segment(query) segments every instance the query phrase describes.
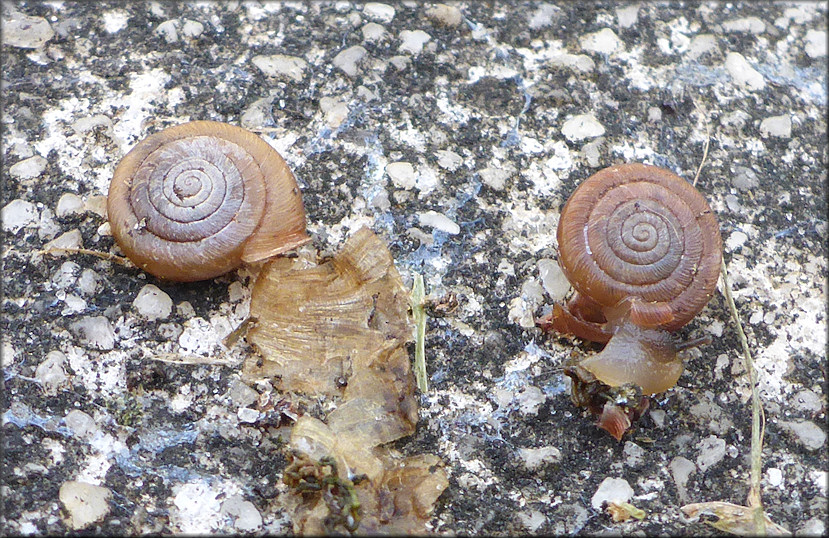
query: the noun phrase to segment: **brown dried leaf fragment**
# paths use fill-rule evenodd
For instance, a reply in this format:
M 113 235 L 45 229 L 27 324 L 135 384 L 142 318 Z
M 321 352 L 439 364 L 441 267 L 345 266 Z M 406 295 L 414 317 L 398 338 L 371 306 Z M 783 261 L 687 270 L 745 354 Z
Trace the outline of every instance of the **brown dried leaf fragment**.
M 714 521 L 704 521 L 713 527 L 730 534 L 745 536 L 752 536 L 757 534 L 755 523 L 755 509 L 726 502 L 715 501 L 689 504 L 680 507 L 686 516 L 695 522 L 702 516 L 713 516 L 718 518 Z M 763 515 L 766 527 L 766 534 L 770 536 L 791 536 L 791 532 L 771 520 L 764 512 Z

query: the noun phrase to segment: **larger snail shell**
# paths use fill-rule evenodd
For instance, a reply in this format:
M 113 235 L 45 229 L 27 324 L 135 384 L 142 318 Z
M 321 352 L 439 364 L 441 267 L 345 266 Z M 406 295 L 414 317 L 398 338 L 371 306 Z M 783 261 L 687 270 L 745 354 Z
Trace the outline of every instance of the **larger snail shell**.
M 211 121 L 195 121 L 163 130 L 141 141 L 124 157 L 115 170 L 108 194 L 108 216 L 113 234 L 120 247 L 135 264 L 158 277 L 179 281 L 193 281 L 211 278 L 232 270 L 242 264 L 263 260 L 292 249 L 310 240 L 306 232 L 305 212 L 296 180 L 283 158 L 260 137 L 239 127 Z
M 708 303 L 716 287 L 721 261 L 722 243 L 717 222 L 704 198 L 692 185 L 669 171 L 653 166 L 635 163 L 614 166 L 601 170 L 582 183 L 571 196 L 563 208 L 557 233 L 561 268 L 578 293 L 600 306 L 609 317 L 616 307 L 637 325 L 674 331 L 687 323 Z

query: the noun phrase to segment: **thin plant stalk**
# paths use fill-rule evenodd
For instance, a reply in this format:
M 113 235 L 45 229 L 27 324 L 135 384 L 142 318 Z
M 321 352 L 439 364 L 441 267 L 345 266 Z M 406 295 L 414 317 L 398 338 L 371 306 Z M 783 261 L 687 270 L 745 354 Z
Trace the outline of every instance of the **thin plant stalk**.
M 415 326 L 415 356 L 414 367 L 416 380 L 418 388 L 422 393 L 428 392 L 428 379 L 425 360 L 425 346 L 426 314 L 424 306 L 425 300 L 425 287 L 422 275 L 418 273 L 414 275 L 413 287 L 411 296 L 412 310 Z

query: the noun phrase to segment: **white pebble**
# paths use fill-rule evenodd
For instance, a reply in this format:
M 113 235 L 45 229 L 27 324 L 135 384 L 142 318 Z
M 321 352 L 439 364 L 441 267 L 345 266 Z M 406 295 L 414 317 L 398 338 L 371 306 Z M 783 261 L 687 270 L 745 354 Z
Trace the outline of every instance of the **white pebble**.
M 178 34 L 177 32 L 178 22 L 177 18 L 160 23 L 156 29 L 155 32 L 163 37 L 168 44 L 175 43 L 178 39 Z
M 519 455 L 523 461 L 526 468 L 532 471 L 546 464 L 555 463 L 561 459 L 561 454 L 559 449 L 551 446 L 546 447 L 532 448 L 523 448 L 519 449 Z
M 512 175 L 511 171 L 501 168 L 488 167 L 479 171 L 479 173 L 481 180 L 484 184 L 497 191 L 501 191 L 505 188 L 506 182 Z
M 82 295 L 90 296 L 94 294 L 97 288 L 99 277 L 92 269 L 87 268 L 82 271 L 78 281 L 78 289 Z
M 332 62 L 334 66 L 339 68 L 348 76 L 352 78 L 358 74 L 358 67 L 365 57 L 367 53 L 366 49 L 360 45 L 356 45 L 343 50 L 334 57 Z
M 789 115 L 784 114 L 779 116 L 769 117 L 762 120 L 759 128 L 762 136 L 767 137 L 772 136 L 784 138 L 788 138 L 791 136 L 792 122 Z
M 421 30 L 409 31 L 411 30 L 405 30 L 400 33 L 399 37 L 401 41 L 401 45 L 399 47 L 399 51 L 405 53 L 407 52 L 416 55 L 422 52 L 424 45 L 432 38 L 429 34 Z
M 44 250 L 57 249 L 66 249 L 71 250 L 83 248 L 82 237 L 80 230 L 75 229 L 64 233 L 55 239 L 49 242 L 44 245 Z
M 243 533 L 258 531 L 262 526 L 263 521 L 261 515 L 253 503 L 244 499 L 243 495 L 237 494 L 227 498 L 222 504 L 220 513 L 232 519 L 234 528 Z
M 784 484 L 784 479 L 782 470 L 778 468 L 769 468 L 766 472 L 768 484 L 774 487 L 780 487 Z
M 627 502 L 631 499 L 634 493 L 633 489 L 625 479 L 608 477 L 604 479 L 591 499 L 591 504 L 595 510 L 600 510 L 606 501 L 608 503 L 613 502 L 620 503 Z
M 385 170 L 394 185 L 399 188 L 409 190 L 415 187 L 417 177 L 412 163 L 400 161 L 387 164 Z
M 451 172 L 459 168 L 463 162 L 463 158 L 456 153 L 450 150 L 439 150 L 435 152 L 437 159 L 437 164 L 441 167 Z
M 64 385 L 68 379 L 64 367 L 66 360 L 66 356 L 60 351 L 55 350 L 48 353 L 43 361 L 38 365 L 34 376 L 40 381 L 41 385 L 47 393 L 54 395 L 60 387 Z
M 374 42 L 382 40 L 386 36 L 386 32 L 385 27 L 379 24 L 372 22 L 368 22 L 370 23 L 365 24 L 361 29 L 363 36 L 364 41 L 369 42 Z
M 48 162 L 46 159 L 36 154 L 35 156 L 28 158 L 16 163 L 9 168 L 9 174 L 13 177 L 21 179 L 31 179 L 40 176 L 43 172 Z
M 425 13 L 427 17 L 436 23 L 449 27 L 454 27 L 460 25 L 463 19 L 461 11 L 457 7 L 444 4 L 437 4 L 427 9 Z
M 575 116 L 565 121 L 562 127 L 562 134 L 569 140 L 574 141 L 601 136 L 605 133 L 605 129 L 602 124 L 598 121 L 592 113 Z
M 83 440 L 90 440 L 99 430 L 98 426 L 93 417 L 82 411 L 76 409 L 69 412 L 63 419 L 65 426 L 72 431 L 73 436 Z
M 612 29 L 605 28 L 597 32 L 586 35 L 579 39 L 582 49 L 588 52 L 593 52 L 601 54 L 610 54 L 622 48 L 623 46 L 621 41 Z
M 372 19 L 387 23 L 391 21 L 394 17 L 396 12 L 395 8 L 390 5 L 376 2 L 367 2 L 363 8 L 363 14 Z
M 115 342 L 115 334 L 109 321 L 105 316 L 96 316 L 94 317 L 86 317 L 69 325 L 70 331 L 74 334 L 81 344 L 94 349 L 103 350 L 110 350 L 114 348 Z
M 804 446 L 807 450 L 814 451 L 822 448 L 826 440 L 826 433 L 817 425 L 814 422 L 806 420 L 797 420 L 793 421 L 783 421 L 779 422 L 780 427 L 784 430 L 792 434 L 799 443 Z
M 80 214 L 84 212 L 84 202 L 82 198 L 76 194 L 72 193 L 64 193 L 58 201 L 55 211 L 56 216 L 60 218 L 75 214 Z
M 41 47 L 54 36 L 54 32 L 46 19 L 42 17 L 31 17 L 15 12 L 7 14 L 3 13 L 3 44 L 14 47 L 29 49 L 36 49 Z
M 276 77 L 286 77 L 296 82 L 301 82 L 305 71 L 307 67 L 307 62 L 300 57 L 277 54 L 268 56 L 260 55 L 253 57 L 251 61 L 258 68 L 266 75 Z
M 592 71 L 595 67 L 594 61 L 588 56 L 583 54 L 577 55 L 567 53 L 554 55 L 549 59 L 549 63 L 553 65 L 571 68 L 583 73 Z
M 141 316 L 151 321 L 168 318 L 172 311 L 173 303 L 169 295 L 154 285 L 148 284 L 141 289 L 133 302 L 133 306 Z
M 762 90 L 765 86 L 765 81 L 762 75 L 751 66 L 745 58 L 740 53 L 732 52 L 727 55 L 724 65 L 726 69 L 736 84 L 742 86 L 751 91 L 757 91 Z
M 726 444 L 725 440 L 721 439 L 714 435 L 712 435 L 699 442 L 697 447 L 699 451 L 696 461 L 697 467 L 703 472 L 720 462 L 724 458 L 726 451 Z
M 433 211 L 427 211 L 419 215 L 419 221 L 421 225 L 431 227 L 438 230 L 443 231 L 451 235 L 459 234 L 460 230 L 460 226 L 443 214 Z
M 112 494 L 108 488 L 77 481 L 67 481 L 60 487 L 59 498 L 66 509 L 68 516 L 66 523 L 73 529 L 77 530 L 85 528 L 102 519 L 109 513 L 110 509 L 109 501 Z
M 252 423 L 259 419 L 260 412 L 255 409 L 247 407 L 243 407 L 238 409 L 237 414 L 238 419 L 242 422 L 248 423 Z
M 554 302 L 563 300 L 570 288 L 570 284 L 563 272 L 559 264 L 555 260 L 545 258 L 538 260 L 537 265 L 539 271 L 539 275 L 544 289 Z
M 616 8 L 616 14 L 619 26 L 622 28 L 628 28 L 634 25 L 638 20 L 638 16 L 640 7 L 638 3 Z
M 795 394 L 790 401 L 792 406 L 803 411 L 810 412 L 819 412 L 823 405 L 822 398 L 812 390 L 804 389 Z
M 723 29 L 727 32 L 733 32 L 759 34 L 765 31 L 766 26 L 764 22 L 757 17 L 752 16 L 743 18 L 730 20 L 723 23 Z
M 726 251 L 733 252 L 740 248 L 745 244 L 748 239 L 748 235 L 741 231 L 735 231 L 731 233 L 726 241 Z
M 14 234 L 21 229 L 28 226 L 33 226 L 39 219 L 38 211 L 33 203 L 20 199 L 15 199 L 7 204 L 0 212 L 0 219 L 2 223 L 3 230 Z
M 810 58 L 819 58 L 827 55 L 827 32 L 824 30 L 817 30 L 811 29 L 806 32 L 805 39 L 806 43 L 804 51 Z
M 691 40 L 686 53 L 690 59 L 695 60 L 704 54 L 718 50 L 717 39 L 711 34 L 702 34 L 696 36 Z
M 203 33 L 204 28 L 203 24 L 197 21 L 189 20 L 185 20 L 184 24 L 182 28 L 182 34 L 189 38 L 195 38 L 199 36 Z

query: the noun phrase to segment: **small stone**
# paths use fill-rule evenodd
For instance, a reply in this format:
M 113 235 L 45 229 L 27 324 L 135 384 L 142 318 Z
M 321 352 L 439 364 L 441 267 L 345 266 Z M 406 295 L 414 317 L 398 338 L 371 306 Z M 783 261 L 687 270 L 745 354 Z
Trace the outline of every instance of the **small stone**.
M 222 515 L 230 517 L 234 528 L 241 532 L 255 532 L 261 528 L 263 521 L 261 515 L 253 503 L 244 499 L 243 495 L 237 494 L 229 497 L 223 502 L 220 511 Z
M 595 510 L 600 510 L 605 502 L 610 503 L 610 502 L 621 503 L 628 502 L 632 497 L 634 493 L 633 489 L 625 479 L 608 477 L 604 479 L 591 499 L 591 504 Z
M 759 185 L 759 179 L 756 173 L 750 168 L 742 166 L 735 166 L 732 183 L 738 190 L 747 191 L 757 188 Z
M 36 155 L 13 164 L 8 170 L 11 176 L 20 179 L 32 179 L 41 175 L 45 169 L 48 163 L 46 159 L 38 155 Z
M 64 418 L 64 424 L 71 430 L 73 435 L 78 438 L 84 440 L 90 440 L 99 430 L 94 418 L 82 411 L 78 410 L 71 410 Z
M 328 127 L 334 130 L 340 127 L 345 120 L 347 119 L 349 111 L 348 103 L 328 96 L 320 98 L 320 109 L 325 115 L 325 122 Z
M 691 40 L 686 53 L 689 58 L 693 60 L 696 60 L 704 54 L 718 50 L 717 40 L 713 34 L 701 34 L 696 36 Z
M 21 229 L 29 226 L 33 226 L 39 221 L 39 217 L 37 209 L 33 203 L 20 199 L 15 199 L 7 204 L 0 212 L 0 219 L 2 223 L 3 230 L 15 234 Z
M 527 18 L 529 28 L 532 30 L 536 30 L 552 26 L 554 17 L 561 12 L 561 8 L 552 4 L 545 3 L 538 6 L 533 12 L 528 14 Z
M 187 319 L 191 318 L 195 316 L 195 310 L 189 301 L 183 301 L 177 305 L 176 304 L 177 314 L 183 318 Z
M 460 231 L 460 226 L 443 214 L 433 211 L 427 211 L 419 215 L 419 221 L 421 225 L 428 226 L 452 235 L 458 234 Z
M 813 422 L 808 420 L 798 420 L 794 421 L 780 421 L 779 424 L 782 429 L 793 435 L 795 439 L 809 451 L 814 451 L 822 448 L 826 440 L 826 433 L 817 425 Z
M 73 229 L 61 235 L 55 239 L 49 242 L 44 245 L 44 250 L 49 250 L 54 249 L 59 250 L 64 249 L 71 250 L 75 250 L 83 248 L 82 236 L 80 230 L 76 229 Z
M 68 514 L 67 524 L 73 529 L 77 530 L 82 529 L 104 518 L 110 512 L 109 500 L 112 492 L 107 488 L 78 481 L 68 481 L 61 486 L 59 492 L 59 498 L 65 507 Z
M 523 388 L 516 398 L 516 402 L 518 405 L 521 413 L 527 415 L 537 415 L 539 408 L 546 400 L 546 396 L 540 388 L 531 385 Z
M 667 413 L 664 410 L 658 409 L 652 410 L 649 414 L 654 423 L 656 427 L 662 429 L 665 425 L 665 421 L 667 417 Z
M 4 13 L 3 22 L 2 43 L 9 46 L 27 49 L 37 49 L 42 47 L 54 36 L 54 32 L 46 19 L 42 17 L 32 17 L 24 15 L 18 12 L 13 12 L 9 14 Z
M 766 470 L 767 480 L 768 484 L 774 487 L 780 487 L 784 484 L 784 479 L 782 470 L 778 468 L 770 468 Z
M 806 32 L 804 39 L 806 43 L 804 50 L 807 55 L 811 58 L 819 58 L 827 55 L 827 32 L 824 30 L 817 30 L 811 29 Z
M 82 345 L 93 349 L 104 350 L 113 350 L 115 342 L 115 334 L 109 321 L 105 316 L 96 316 L 94 317 L 86 317 L 69 325 L 69 328 Z
M 386 23 L 390 22 L 394 17 L 396 12 L 394 7 L 390 5 L 376 2 L 368 2 L 363 7 L 363 14 L 369 18 Z
M 237 414 L 238 419 L 242 422 L 248 423 L 252 423 L 256 422 L 259 418 L 260 413 L 255 409 L 244 407 L 238 409 Z
M 59 289 L 65 289 L 74 285 L 80 272 L 80 266 L 76 263 L 71 261 L 67 261 L 62 263 L 61 267 L 51 276 L 51 281 L 54 286 Z
M 669 465 L 670 470 L 677 487 L 680 503 L 686 503 L 688 499 L 687 490 L 687 483 L 691 474 L 696 471 L 696 467 L 693 462 L 681 456 L 678 456 L 671 461 Z
M 248 129 L 252 129 L 259 128 L 268 124 L 272 118 L 272 107 L 273 97 L 265 97 L 256 100 L 246 108 L 241 117 L 240 122 L 242 126 Z
M 782 115 L 763 119 L 759 127 L 762 137 L 776 136 L 775 137 L 787 138 L 791 137 L 792 123 L 791 119 L 789 115 Z
M 385 170 L 396 187 L 403 189 L 409 190 L 415 187 L 416 183 L 416 176 L 414 168 L 412 164 L 408 162 L 393 162 L 386 165 Z
M 405 30 L 399 33 L 400 42 L 399 51 L 405 53 L 409 53 L 416 55 L 421 53 L 425 44 L 426 43 L 431 40 L 431 36 L 422 30 L 409 31 L 411 30 Z
M 536 532 L 539 527 L 544 524 L 547 520 L 546 516 L 538 510 L 532 510 L 528 513 L 522 512 L 518 514 L 518 516 L 524 526 L 532 533 Z
M 452 172 L 458 169 L 463 162 L 463 158 L 456 153 L 450 150 L 439 150 L 434 153 L 437 157 L 437 163 L 440 167 Z
M 45 358 L 38 366 L 35 373 L 35 378 L 39 380 L 46 393 L 52 395 L 56 394 L 57 390 L 66 383 L 68 378 L 64 369 L 66 358 L 65 354 L 56 350 L 48 353 Z
M 700 442 L 697 446 L 699 452 L 695 463 L 703 474 L 706 470 L 720 462 L 724 458 L 726 451 L 726 444 L 725 440 L 721 439 L 714 435 L 711 435 Z
M 733 231 L 729 236 L 725 243 L 726 243 L 726 251 L 733 252 L 741 248 L 745 244 L 748 239 L 748 235 L 741 231 Z
M 790 402 L 793 407 L 802 411 L 817 413 L 822 409 L 823 405 L 821 397 L 811 390 L 805 389 L 800 391 L 791 398 Z
M 826 536 L 826 524 L 821 518 L 816 517 L 807 521 L 795 531 L 795 536 L 800 536 L 819 537 Z
M 618 50 L 623 48 L 622 42 L 612 29 L 605 28 L 597 32 L 588 34 L 580 38 L 580 43 L 583 50 L 596 53 L 608 55 Z
M 751 66 L 745 58 L 741 54 L 734 52 L 730 52 L 726 57 L 724 65 L 735 83 L 740 86 L 744 87 L 750 91 L 758 91 L 763 89 L 766 83 L 762 75 Z
M 540 259 L 537 263 L 540 278 L 544 289 L 553 301 L 560 301 L 564 299 L 571 286 L 556 260 L 546 259 Z
M 241 408 L 246 407 L 256 402 L 259 396 L 256 391 L 240 380 L 234 379 L 230 384 L 227 394 L 234 404 Z
M 512 176 L 512 172 L 509 170 L 501 168 L 488 167 L 478 171 L 482 182 L 489 187 L 497 191 L 500 191 L 504 189 L 506 185 L 506 181 Z
M 172 311 L 173 303 L 169 295 L 154 285 L 148 284 L 141 289 L 133 302 L 133 306 L 141 316 L 151 321 L 168 318 Z
M 358 44 L 342 51 L 335 56 L 332 62 L 334 66 L 339 68 L 348 76 L 352 78 L 358 74 L 358 67 L 365 57 L 367 53 L 366 49 Z
M 58 201 L 55 211 L 55 213 L 58 218 L 62 218 L 76 214 L 82 214 L 84 211 L 84 202 L 82 198 L 76 194 L 72 193 L 64 193 Z
M 519 449 L 519 455 L 523 461 L 525 466 L 528 470 L 533 471 L 544 465 L 556 463 L 561 460 L 561 454 L 559 449 L 551 446 L 546 447 L 532 448 L 523 448 Z
M 625 456 L 625 462 L 628 467 L 638 467 L 643 464 L 645 451 L 637 444 L 631 441 L 627 441 L 624 446 L 623 453 Z
M 570 68 L 583 73 L 591 72 L 595 67 L 594 61 L 588 56 L 583 54 L 577 55 L 566 53 L 564 54 L 558 54 L 549 58 L 549 63 L 552 65 Z
M 722 26 L 725 32 L 734 33 L 732 32 L 744 33 L 759 34 L 765 31 L 766 27 L 765 23 L 757 17 L 752 16 L 728 21 L 724 22 Z
M 601 123 L 595 118 L 591 112 L 587 114 L 578 115 L 571 118 L 564 122 L 561 131 L 566 138 L 572 141 L 576 141 L 601 136 L 605 133 L 605 129 Z
M 195 38 L 199 36 L 203 33 L 204 29 L 204 25 L 200 22 L 186 19 L 182 27 L 182 34 L 186 37 L 191 38 Z
M 454 27 L 459 25 L 463 22 L 463 17 L 461 11 L 457 7 L 444 4 L 436 4 L 425 11 L 426 16 L 434 22 L 447 27 Z
M 619 26 L 622 28 L 628 28 L 634 25 L 638 20 L 640 6 L 638 3 L 615 8 L 616 14 Z
M 364 41 L 369 42 L 374 42 L 382 40 L 387 34 L 385 27 L 379 24 L 372 22 L 368 22 L 370 23 L 365 24 L 361 29 L 363 36 Z
M 301 82 L 308 63 L 300 57 L 277 54 L 268 56 L 260 55 L 253 57 L 251 61 L 258 68 L 267 76 L 280 77 L 286 77 L 296 82 Z
M 90 195 L 85 202 L 85 210 L 93 213 L 105 219 L 107 218 L 107 197 L 103 195 Z
M 179 23 L 177 19 L 172 19 L 160 23 L 156 29 L 155 32 L 163 37 L 168 44 L 174 44 L 178 39 L 178 35 L 177 28 Z

